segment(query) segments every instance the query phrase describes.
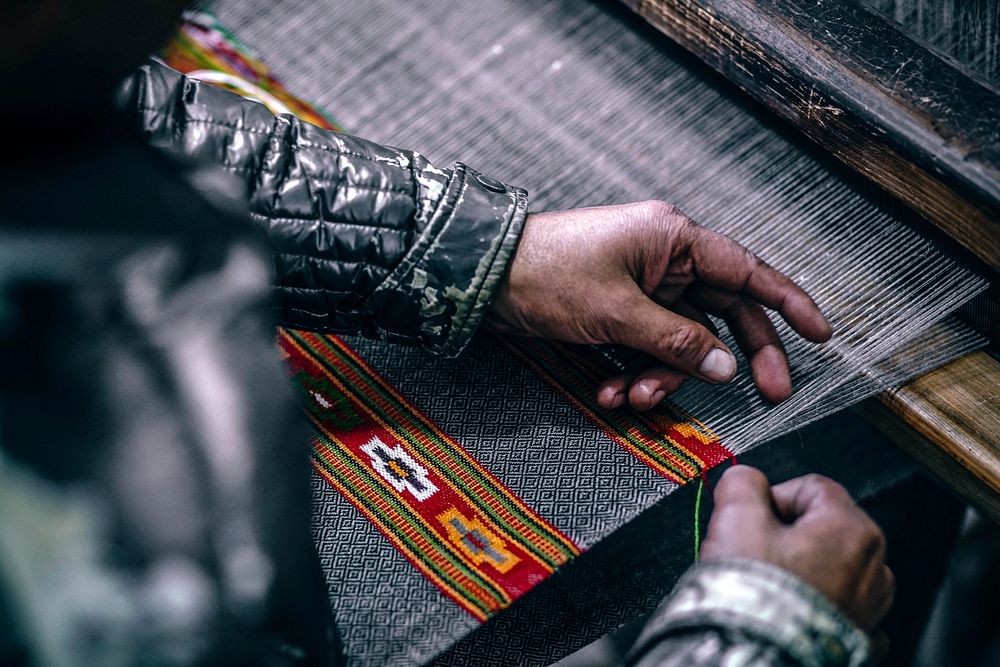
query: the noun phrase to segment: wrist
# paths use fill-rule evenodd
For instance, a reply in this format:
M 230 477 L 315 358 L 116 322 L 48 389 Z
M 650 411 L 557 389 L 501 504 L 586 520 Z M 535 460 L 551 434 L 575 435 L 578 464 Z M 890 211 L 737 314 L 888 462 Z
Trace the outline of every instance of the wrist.
M 853 666 L 869 664 L 870 646 L 867 635 L 844 616 L 827 597 L 793 574 L 779 567 L 760 560 L 735 558 L 705 561 L 694 566 L 685 574 L 643 632 L 639 645 L 652 645 L 656 637 L 714 626 L 738 631 L 775 645 L 804 665 L 834 665 Z

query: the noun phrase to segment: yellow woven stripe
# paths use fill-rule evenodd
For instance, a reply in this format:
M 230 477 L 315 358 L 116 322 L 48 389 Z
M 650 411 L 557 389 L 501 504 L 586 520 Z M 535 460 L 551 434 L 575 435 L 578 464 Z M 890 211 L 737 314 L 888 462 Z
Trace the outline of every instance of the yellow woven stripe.
M 410 562 L 443 590 L 450 592 L 450 597 L 482 622 L 490 616 L 478 607 L 468 602 L 463 595 L 459 594 L 455 586 L 440 577 L 434 569 L 428 565 L 426 559 L 435 560 L 436 551 L 431 548 L 417 553 L 411 550 L 407 544 L 396 536 L 396 526 L 385 526 L 381 519 L 360 503 L 352 503 L 371 523 L 383 527 L 381 531 L 393 544 L 397 549 L 407 555 Z M 320 466 L 313 466 L 324 479 L 346 497 L 352 497 L 352 492 L 341 484 L 334 476 Z M 358 479 L 356 475 L 336 463 L 336 457 L 324 455 L 323 459 L 348 478 Z M 498 609 L 494 601 L 491 605 L 491 598 L 481 594 L 474 596 L 492 611 Z M 455 569 L 445 561 L 446 567 L 441 567 L 439 555 L 437 566 L 451 576 Z M 472 585 L 465 589 L 471 594 L 480 587 Z M 414 540 L 423 541 L 419 535 L 414 535 Z
M 378 395 L 369 393 L 368 397 L 379 405 L 390 416 L 391 424 L 365 408 L 369 414 L 385 428 L 399 437 L 399 431 L 391 425 L 398 424 L 407 429 L 406 438 L 398 438 L 404 442 L 408 439 L 416 440 L 443 460 L 451 473 L 466 483 L 476 495 L 476 500 L 485 504 L 506 521 L 517 531 L 518 536 L 539 548 L 557 562 L 562 563 L 567 560 L 564 554 L 552 546 L 551 541 L 558 541 L 576 556 L 580 553 L 579 549 L 556 531 L 539 535 L 537 530 L 525 524 L 493 496 L 495 492 L 484 487 L 458 464 L 452 461 L 452 457 L 460 457 L 483 475 L 496 483 L 499 491 L 513 504 L 542 523 L 547 523 L 516 496 L 506 492 L 503 484 L 464 451 L 452 438 L 431 422 L 414 413 L 404 413 Z M 390 385 L 373 376 L 369 382 L 379 382 L 379 386 L 403 406 L 409 402 Z M 364 369 L 368 365 L 347 346 L 335 340 L 330 340 L 345 356 L 349 356 Z M 452 447 L 452 451 L 442 449 L 437 442 L 423 433 L 420 428 L 411 422 L 419 421 L 429 431 Z M 467 498 L 468 493 L 454 485 L 447 475 L 442 475 L 451 489 Z M 348 368 L 347 373 L 363 387 L 367 381 Z M 342 387 L 347 387 L 325 369 L 321 369 L 326 376 Z M 303 338 L 315 337 L 303 332 Z M 547 570 L 552 571 L 550 566 L 546 565 Z

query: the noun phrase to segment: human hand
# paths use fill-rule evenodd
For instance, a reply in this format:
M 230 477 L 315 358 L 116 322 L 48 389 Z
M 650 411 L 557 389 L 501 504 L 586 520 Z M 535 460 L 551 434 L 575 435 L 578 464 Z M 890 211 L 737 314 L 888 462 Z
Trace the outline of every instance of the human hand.
M 501 333 L 538 336 L 573 343 L 616 343 L 639 350 L 657 359 L 659 363 L 638 373 L 608 378 L 598 390 L 598 402 L 605 408 L 618 407 L 628 400 L 635 409 L 650 409 L 690 376 L 716 383 L 731 381 L 736 372 L 736 362 L 730 350 L 716 337 L 708 313 L 722 318 L 731 329 L 741 349 L 748 356 L 756 385 L 766 399 L 777 403 L 791 396 L 791 378 L 781 341 L 762 307 L 776 309 L 795 331 L 810 341 L 823 342 L 831 337 L 831 327 L 810 297 L 798 286 L 731 239 L 700 226 L 671 205 L 662 201 L 529 214 L 517 252 L 486 321 Z
M 889 610 L 894 594 L 894 576 L 884 562 L 885 542 L 881 530 L 853 501 L 845 489 L 830 479 L 817 475 L 799 477 L 771 487 L 763 474 L 754 468 L 740 465 L 727 470 L 714 491 L 715 508 L 700 552 L 703 559 L 742 557 L 762 560 L 778 566 L 796 575 L 828 597 L 839 609 L 865 631 L 871 633 Z

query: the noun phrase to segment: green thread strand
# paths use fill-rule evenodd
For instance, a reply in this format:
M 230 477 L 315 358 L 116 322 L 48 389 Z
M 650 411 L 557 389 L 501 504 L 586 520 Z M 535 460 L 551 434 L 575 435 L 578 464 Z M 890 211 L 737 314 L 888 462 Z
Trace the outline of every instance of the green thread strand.
M 704 479 L 700 477 L 696 494 L 694 514 L 694 561 L 698 563 L 700 555 L 700 514 L 701 502 L 704 485 Z

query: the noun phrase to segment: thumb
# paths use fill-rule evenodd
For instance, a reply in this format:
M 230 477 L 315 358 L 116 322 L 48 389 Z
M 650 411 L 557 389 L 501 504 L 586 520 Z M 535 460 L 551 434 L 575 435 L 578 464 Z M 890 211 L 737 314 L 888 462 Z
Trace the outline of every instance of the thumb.
M 720 510 L 730 506 L 747 506 L 771 510 L 773 506 L 771 487 L 765 475 L 759 470 L 753 467 L 745 465 L 735 465 L 726 470 L 720 479 L 713 494 L 714 506 Z
M 626 307 L 624 320 L 630 324 L 617 338 L 617 342 L 642 351 L 689 375 L 715 383 L 729 382 L 736 374 L 736 359 L 726 345 L 704 326 L 660 306 L 640 292 Z
M 740 556 L 763 559 L 772 547 L 773 538 L 772 531 L 778 524 L 773 510 L 769 484 L 765 476 L 757 469 L 739 464 L 727 470 L 718 484 L 713 495 L 715 504 L 708 527 L 706 540 L 702 550 L 703 558 Z

